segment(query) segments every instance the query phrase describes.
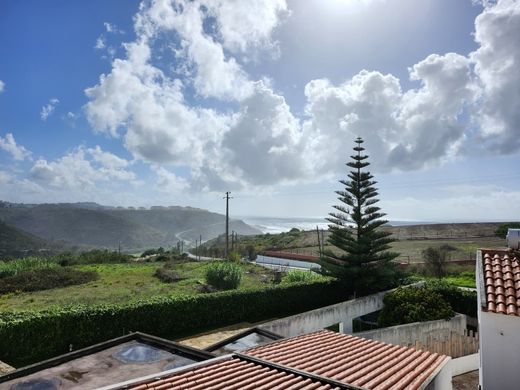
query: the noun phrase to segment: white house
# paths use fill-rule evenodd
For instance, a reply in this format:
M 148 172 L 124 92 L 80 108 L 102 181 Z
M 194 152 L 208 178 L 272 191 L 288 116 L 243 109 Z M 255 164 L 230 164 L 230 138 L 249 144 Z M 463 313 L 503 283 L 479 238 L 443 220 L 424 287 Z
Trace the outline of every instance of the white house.
M 477 251 L 477 270 L 476 274 L 478 294 L 478 317 L 480 340 L 480 367 L 479 378 L 481 390 L 518 390 L 520 386 L 520 260 L 512 249 L 502 250 L 482 250 Z

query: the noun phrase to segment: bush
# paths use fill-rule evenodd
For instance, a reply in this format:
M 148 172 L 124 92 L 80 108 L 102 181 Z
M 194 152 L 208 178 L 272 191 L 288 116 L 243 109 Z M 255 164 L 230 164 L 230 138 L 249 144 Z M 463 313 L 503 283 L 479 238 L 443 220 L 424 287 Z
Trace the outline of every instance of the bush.
M 242 269 L 237 264 L 226 262 L 219 261 L 210 263 L 207 268 L 205 274 L 206 282 L 214 287 L 224 290 L 236 289 L 240 284 L 242 276 Z
M 15 275 L 3 278 L 0 287 L 0 294 L 4 294 L 17 291 L 38 291 L 75 285 L 86 283 L 98 279 L 98 274 L 93 271 L 81 271 L 68 268 L 55 267 L 52 268 L 33 270 L 22 272 Z
M 446 275 L 447 257 L 447 250 L 445 249 L 433 247 L 428 247 L 422 252 L 426 267 L 430 274 L 438 278 L 441 278 Z
M 232 261 L 233 262 L 237 263 L 241 261 L 241 256 L 239 252 L 233 251 L 228 254 L 228 260 Z
M 131 331 L 139 331 L 166 338 L 175 339 L 198 333 L 205 330 L 242 322 L 256 322 L 271 318 L 284 316 L 336 303 L 345 299 L 343 292 L 335 281 L 322 281 L 309 284 L 297 284 L 273 286 L 255 289 L 227 291 L 218 293 L 154 298 L 120 305 L 87 306 L 83 305 L 52 309 L 38 312 L 0 312 L 0 351 L 2 351 L 2 360 L 14 366 L 19 367 L 68 352 L 71 344 L 74 350 L 120 336 Z
M 462 290 L 453 285 L 443 281 L 428 281 L 424 287 L 441 295 L 446 302 L 448 302 L 455 312 L 461 313 L 476 318 L 477 316 L 477 293 L 474 291 Z
M 519 229 L 520 227 L 520 222 L 513 222 L 509 223 L 503 224 L 498 227 L 495 232 L 496 236 L 503 238 L 506 238 L 508 229 L 511 228 L 515 229 Z
M 443 319 L 449 320 L 455 313 L 449 303 L 445 300 L 441 294 L 429 288 L 423 287 L 401 287 L 384 297 L 384 306 L 379 316 L 378 321 L 379 325 L 385 327 L 415 322 L 428 321 Z
M 158 268 L 154 274 L 155 277 L 166 283 L 173 283 L 184 279 L 177 273 L 170 269 L 162 267 L 163 268 Z
M 282 278 L 282 283 L 292 283 L 305 282 L 307 283 L 320 280 L 325 280 L 324 277 L 311 271 L 291 270 Z
M 52 259 L 36 257 L 29 257 L 21 259 L 5 262 L 0 262 L 0 278 L 3 278 L 16 275 L 20 273 L 25 272 L 31 270 L 38 270 L 52 268 L 57 267 L 58 263 Z

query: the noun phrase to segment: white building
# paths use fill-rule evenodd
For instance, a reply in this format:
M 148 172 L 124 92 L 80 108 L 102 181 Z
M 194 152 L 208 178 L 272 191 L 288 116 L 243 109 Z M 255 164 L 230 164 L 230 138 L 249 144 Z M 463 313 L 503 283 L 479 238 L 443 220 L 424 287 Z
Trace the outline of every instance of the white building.
M 520 386 L 520 262 L 512 250 L 479 250 L 477 254 L 477 270 L 476 274 L 478 294 L 478 316 L 480 340 L 480 367 L 479 378 L 481 390 L 518 390 Z

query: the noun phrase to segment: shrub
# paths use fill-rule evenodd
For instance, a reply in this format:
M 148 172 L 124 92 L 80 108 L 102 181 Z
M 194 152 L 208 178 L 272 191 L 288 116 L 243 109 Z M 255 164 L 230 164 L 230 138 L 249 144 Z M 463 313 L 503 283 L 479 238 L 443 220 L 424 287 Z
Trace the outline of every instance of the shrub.
M 447 257 L 447 250 L 439 248 L 433 247 L 429 247 L 423 251 L 423 259 L 424 257 L 426 267 L 430 274 L 438 278 L 441 278 L 446 275 Z
M 443 281 L 427 281 L 424 287 L 441 295 L 446 302 L 448 302 L 455 312 L 461 313 L 473 317 L 477 318 L 477 293 L 474 291 L 462 290 L 453 285 Z
M 239 252 L 233 251 L 228 254 L 228 260 L 229 260 L 236 263 L 240 262 L 241 258 L 241 256 Z
M 503 238 L 506 238 L 507 232 L 509 228 L 517 229 L 520 228 L 520 222 L 513 222 L 509 223 L 503 224 L 498 227 L 495 232 L 496 236 Z
M 19 273 L 13 276 L 4 277 L 0 285 L 0 294 L 4 294 L 17 291 L 38 291 L 86 283 L 98 279 L 98 274 L 93 271 L 81 271 L 68 268 L 56 267 L 44 269 L 32 270 Z
M 78 256 L 77 261 L 78 264 L 91 264 L 114 263 L 126 263 L 131 260 L 133 256 L 125 254 L 120 253 L 116 251 L 100 250 L 90 250 L 92 251 L 82 253 Z
M 26 271 L 31 270 L 38 270 L 52 268 L 57 267 L 58 263 L 52 259 L 36 257 L 29 257 L 21 259 L 5 262 L 0 262 L 0 278 L 4 278 L 9 276 L 13 276 Z
M 291 270 L 282 278 L 282 283 L 286 283 L 311 282 L 321 280 L 325 280 L 324 277 L 311 271 Z
M 378 320 L 379 326 L 391 326 L 415 322 L 436 320 L 443 319 L 450 319 L 455 314 L 449 303 L 444 300 L 443 296 L 430 288 L 420 287 L 402 287 L 388 294 L 384 298 L 384 306 L 379 316 Z
M 166 283 L 173 283 L 184 279 L 177 273 L 172 270 L 167 268 L 163 267 L 159 268 L 155 271 L 154 276 Z
M 297 284 L 273 286 L 255 289 L 227 291 L 208 294 L 160 297 L 119 305 L 88 306 L 82 305 L 50 309 L 38 312 L 0 312 L 0 351 L 2 351 L 2 360 L 16 367 L 22 366 L 46 359 L 69 351 L 69 345 L 77 349 L 120 336 L 130 331 L 139 331 L 166 338 L 175 339 L 198 333 L 205 330 L 241 322 L 255 322 L 276 317 L 282 317 L 296 313 L 336 303 L 345 299 L 343 292 L 335 281 L 322 281 L 309 284 Z
M 233 263 L 227 262 L 217 261 L 219 262 L 213 262 L 210 264 L 208 266 L 205 273 L 206 282 L 211 285 L 219 289 L 225 290 L 236 289 L 240 284 L 242 276 L 242 269 L 238 265 Z

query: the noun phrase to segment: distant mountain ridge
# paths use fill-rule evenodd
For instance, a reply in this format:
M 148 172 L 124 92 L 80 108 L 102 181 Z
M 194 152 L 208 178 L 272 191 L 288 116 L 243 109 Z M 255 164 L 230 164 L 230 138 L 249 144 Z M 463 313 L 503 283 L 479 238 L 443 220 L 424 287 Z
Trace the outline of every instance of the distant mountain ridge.
M 225 216 L 205 210 L 191 207 L 172 206 L 168 207 L 156 206 L 149 208 L 128 208 L 105 206 L 90 202 L 82 203 L 34 204 L 19 204 L 0 201 L 0 221 L 45 240 L 52 242 L 64 242 L 73 245 L 114 249 L 121 246 L 123 250 L 136 250 L 160 246 L 167 247 L 174 246 L 178 240 L 184 240 L 186 244 L 193 242 L 202 235 L 204 242 L 225 232 Z M 230 220 L 230 229 L 242 235 L 259 234 L 259 230 L 250 226 L 239 220 Z

